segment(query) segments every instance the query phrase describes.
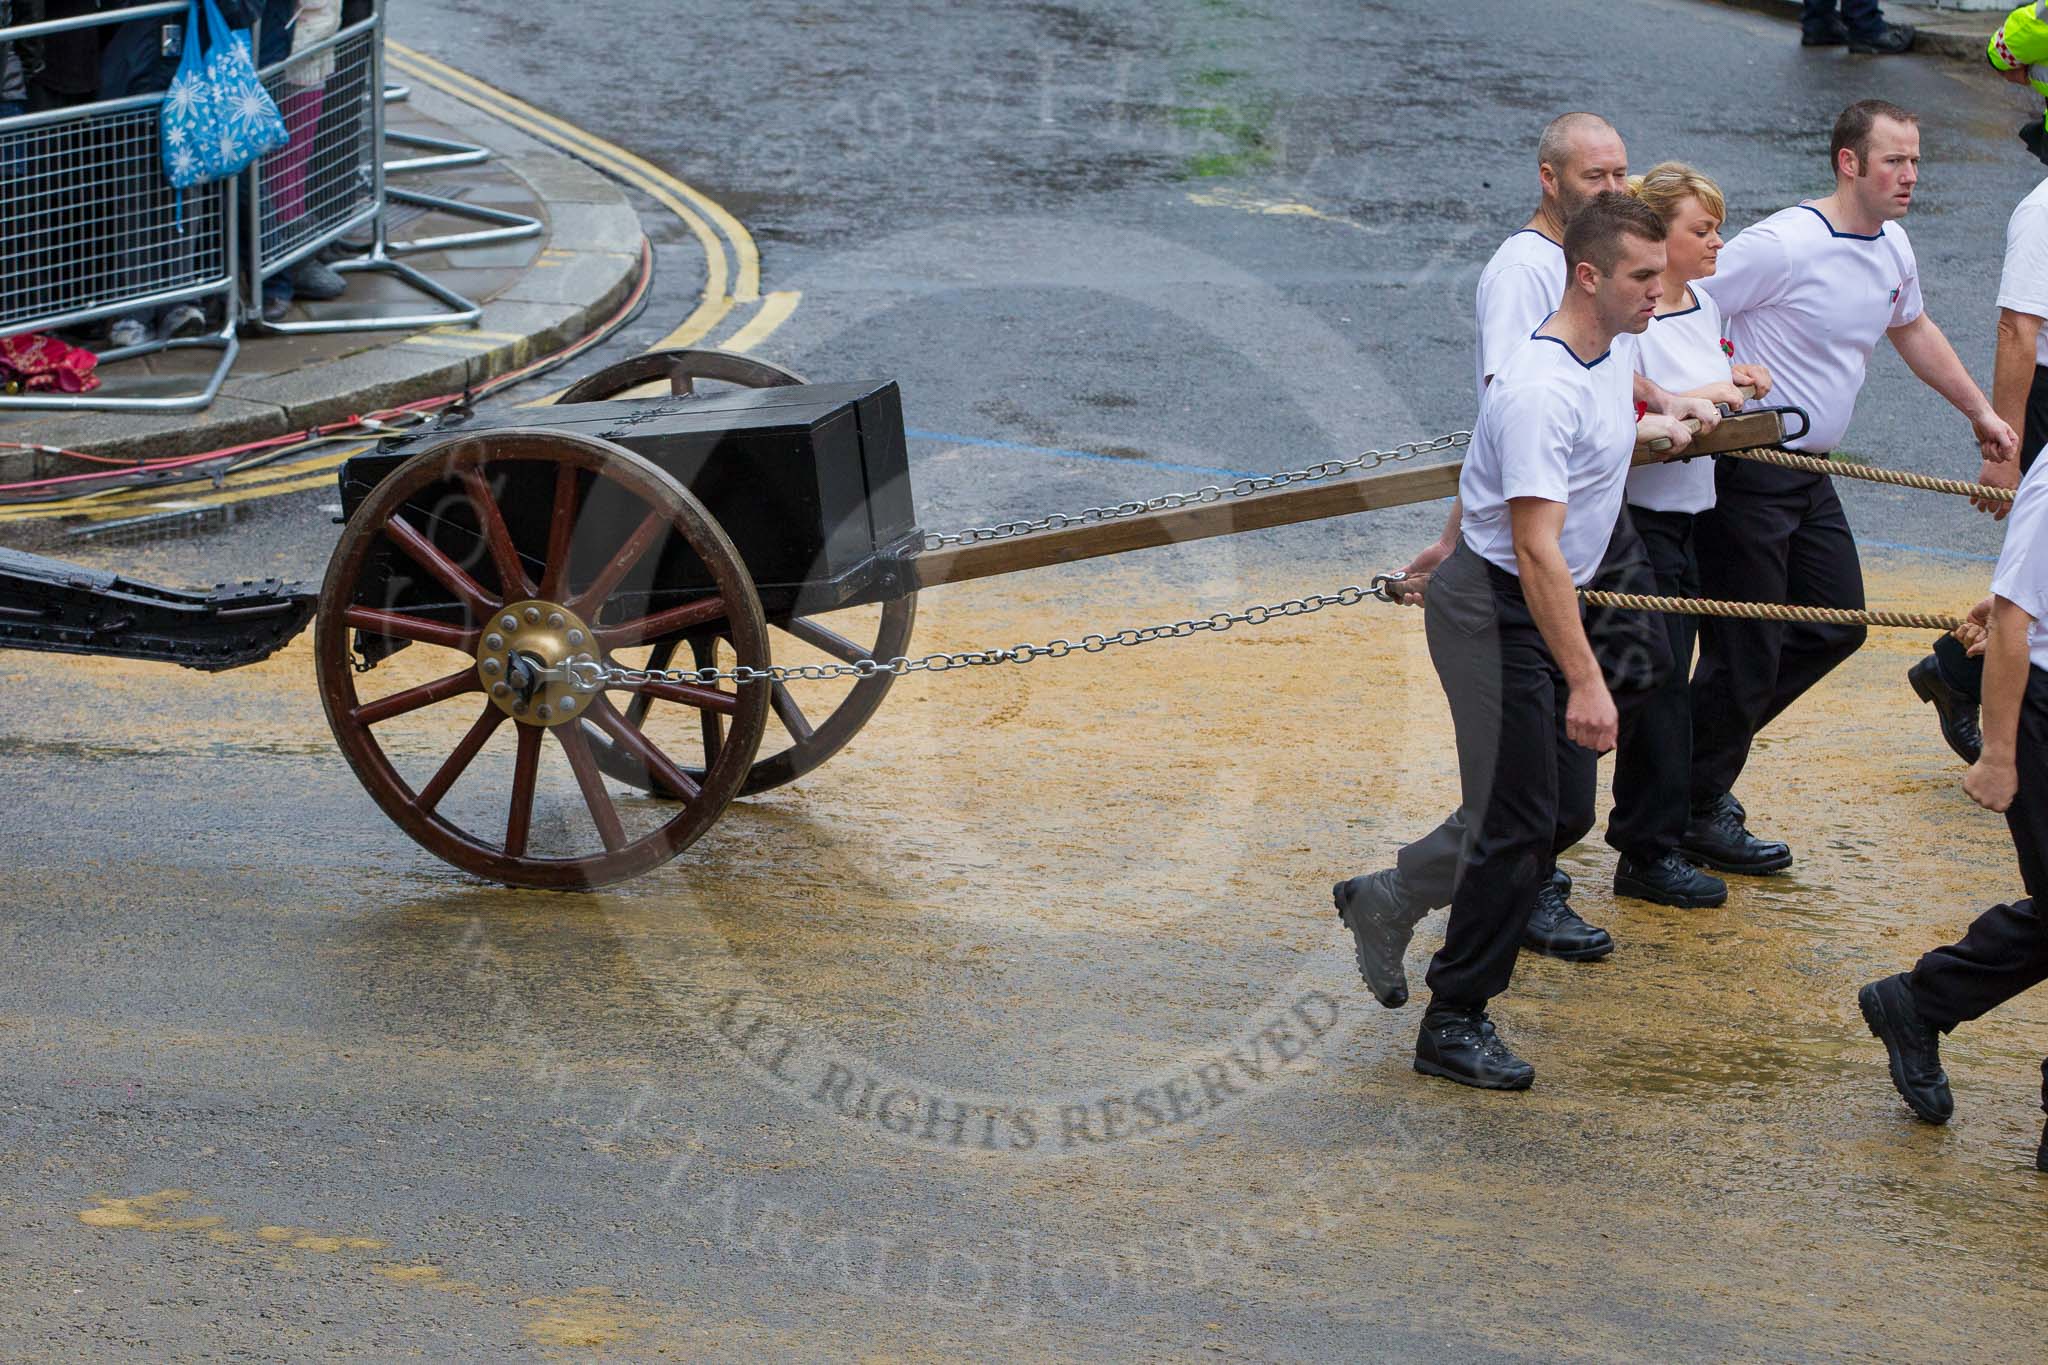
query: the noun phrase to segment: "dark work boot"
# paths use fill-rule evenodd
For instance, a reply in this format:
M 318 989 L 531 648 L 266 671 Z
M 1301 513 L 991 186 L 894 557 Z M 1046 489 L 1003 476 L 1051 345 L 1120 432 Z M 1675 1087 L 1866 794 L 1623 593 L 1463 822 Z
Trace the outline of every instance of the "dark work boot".
M 1951 688 L 1941 675 L 1937 658 L 1932 653 L 1908 670 L 1907 680 L 1915 694 L 1935 708 L 1943 738 L 1950 748 L 1967 764 L 1975 764 L 1981 752 L 1982 741 L 1978 705 Z
M 1803 27 L 1801 44 L 1808 47 L 1843 46 L 1849 42 L 1849 32 L 1838 15 L 1830 15 L 1818 26 Z
M 1638 861 L 1624 855 L 1618 861 L 1613 884 L 1614 895 L 1682 908 L 1706 908 L 1721 906 L 1726 901 L 1727 889 L 1724 882 L 1693 867 L 1673 849 L 1653 860 Z
M 1508 1049 L 1483 1009 L 1465 1009 L 1433 1004 L 1422 1019 L 1413 1065 L 1416 1071 L 1481 1089 L 1516 1090 L 1528 1088 L 1533 1083 L 1534 1069 Z
M 1688 861 L 1720 871 L 1749 875 L 1762 875 L 1783 870 L 1794 861 L 1790 848 L 1781 842 L 1759 840 L 1747 831 L 1743 809 L 1731 795 L 1723 794 L 1704 806 L 1693 809 L 1678 850 Z
M 1886 1045 L 1891 1078 L 1897 1090 L 1920 1119 L 1931 1124 L 1945 1124 L 1954 1111 L 1948 1079 L 1940 1063 L 1937 1031 L 1920 1019 L 1904 973 L 1862 986 L 1858 995 L 1859 1006 L 1871 1033 Z
M 1574 911 L 1553 882 L 1547 882 L 1537 892 L 1535 905 L 1523 935 L 1522 948 L 1568 961 L 1591 961 L 1613 952 L 1614 943 L 1606 930 L 1589 925 Z
M 1910 51 L 1914 45 L 1916 35 L 1913 26 L 1904 24 L 1880 23 L 1876 28 L 1864 33 L 1849 32 L 1847 46 L 1852 53 L 1875 55 L 1897 55 Z
M 1403 960 L 1415 925 L 1431 908 L 1415 904 L 1396 867 L 1336 883 L 1332 897 L 1341 922 L 1352 933 L 1357 966 L 1376 999 L 1386 1008 L 1399 1008 L 1409 999 Z
M 1554 868 L 1550 878 L 1551 884 L 1557 891 L 1559 895 L 1568 898 L 1573 888 L 1573 880 L 1569 874 L 1561 869 Z

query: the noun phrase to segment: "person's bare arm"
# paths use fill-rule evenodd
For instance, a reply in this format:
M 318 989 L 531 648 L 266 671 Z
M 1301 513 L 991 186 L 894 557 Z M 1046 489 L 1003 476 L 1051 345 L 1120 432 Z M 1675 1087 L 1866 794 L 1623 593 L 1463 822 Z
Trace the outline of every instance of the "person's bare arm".
M 1615 747 L 1618 721 L 1616 709 L 1582 626 L 1576 589 L 1559 543 L 1567 510 L 1564 504 L 1539 498 L 1522 497 L 1509 500 L 1512 535 L 1522 591 L 1544 640 L 1566 680 L 1569 691 L 1566 712 L 1566 737 L 1599 754 Z
M 2001 307 L 1998 321 L 1991 403 L 1994 410 L 2014 433 L 2024 433 L 2026 402 L 2036 371 L 2037 340 L 2043 320 L 2040 316 Z M 2016 489 L 2021 472 L 2016 461 L 1997 461 L 1986 458 L 1980 467 L 1978 482 L 2006 489 Z M 2010 509 L 2006 502 L 1987 505 L 1994 516 L 2002 520 Z
M 1969 797 L 1988 810 L 2003 812 L 2010 807 L 2017 792 L 2016 743 L 2019 718 L 2030 670 L 2028 632 L 2034 621 L 2021 607 L 2002 597 L 1993 598 L 1988 641 L 1984 653 L 1981 723 L 1983 743 L 1979 759 L 1965 774 L 1964 787 Z
M 1946 336 L 1926 312 L 1912 321 L 1887 331 L 1896 350 L 1914 374 L 1943 397 L 1969 420 L 1985 461 L 2003 462 L 2015 459 L 2018 439 L 2012 427 L 1995 411 L 1960 360 Z

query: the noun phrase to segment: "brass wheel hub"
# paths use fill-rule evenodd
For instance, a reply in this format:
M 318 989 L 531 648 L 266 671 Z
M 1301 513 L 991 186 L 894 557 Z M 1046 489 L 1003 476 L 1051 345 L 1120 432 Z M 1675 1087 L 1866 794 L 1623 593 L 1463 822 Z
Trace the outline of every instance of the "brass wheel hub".
M 564 604 L 528 599 L 501 607 L 485 624 L 477 652 L 477 674 L 487 694 L 500 709 L 520 723 L 544 727 L 557 726 L 580 717 L 590 698 L 573 687 L 565 669 L 569 663 L 597 661 L 599 648 L 591 629 Z

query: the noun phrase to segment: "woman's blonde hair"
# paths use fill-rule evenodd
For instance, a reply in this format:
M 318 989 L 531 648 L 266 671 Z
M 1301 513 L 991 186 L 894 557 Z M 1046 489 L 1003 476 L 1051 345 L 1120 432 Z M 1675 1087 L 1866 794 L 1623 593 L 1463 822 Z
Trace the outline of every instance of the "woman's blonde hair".
M 1629 177 L 1628 192 L 1653 210 L 1668 226 L 1685 200 L 1694 197 L 1718 222 L 1726 220 L 1725 199 L 1717 185 L 1703 173 L 1684 163 L 1669 161 L 1656 165 L 1647 174 Z

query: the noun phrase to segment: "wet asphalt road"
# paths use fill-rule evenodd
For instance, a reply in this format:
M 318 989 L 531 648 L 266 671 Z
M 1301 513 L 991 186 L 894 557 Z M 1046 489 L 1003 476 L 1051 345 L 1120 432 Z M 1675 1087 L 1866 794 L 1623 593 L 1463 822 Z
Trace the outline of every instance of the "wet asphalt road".
M 1876 1357 L 1905 1337 L 1957 1359 L 2008 1357 L 2045 1322 L 2027 1086 L 2038 1011 L 1965 1045 L 1974 1115 L 1933 1136 L 1900 1120 L 1844 994 L 1958 921 L 1909 888 L 1938 883 L 1959 907 L 2001 892 L 2002 836 L 1959 811 L 1918 716 L 1875 731 L 1846 764 L 1828 712 L 1785 743 L 1829 771 L 1767 778 L 1815 871 L 1739 899 L 1706 926 L 1639 916 L 1634 977 L 1529 967 L 1513 1016 L 1545 1076 L 1534 1097 L 1500 1107 L 1406 1073 L 1407 1017 L 1369 1012 L 1318 898 L 1331 847 L 1384 854 L 1451 791 L 1442 763 L 1401 743 L 1442 720 L 1414 640 L 1382 619 L 1074 674 L 906 688 L 875 735 L 809 784 L 751 806 L 680 867 L 591 898 L 503 892 L 442 868 L 384 823 L 334 755 L 299 652 L 230 679 L 12 656 L 0 661 L 0 784 L 21 812 L 4 858 L 9 984 L 0 988 L 0 1358 L 673 1356 L 1435 1358 Z M 2013 138 L 2019 99 L 1966 65 L 1801 52 L 1788 25 L 1689 1 L 1003 7 L 628 4 L 523 11 L 469 0 L 395 15 L 394 36 L 659 162 L 741 214 L 762 245 L 764 286 L 805 296 L 761 353 L 817 377 L 902 381 L 922 520 L 937 528 L 1153 493 L 1470 425 L 1470 291 L 1486 254 L 1533 206 L 1535 130 L 1570 106 L 1609 113 L 1641 166 L 1678 154 L 1720 178 L 1737 224 L 1824 189 L 1826 123 L 1850 99 L 1876 93 L 1922 111 L 1927 162 L 1912 229 L 1932 312 L 1986 380 L 2002 223 L 2039 172 Z M 1191 614 L 1360 579 L 1433 534 L 1439 509 L 1416 508 L 927 598 L 921 643 L 964 645 Z M 1879 589 L 1946 606 L 1970 592 L 1997 532 L 1960 504 L 1845 486 Z M 176 581 L 255 572 L 317 576 L 335 531 L 311 496 L 277 500 L 225 538 L 78 556 Z M 1967 428 L 1883 351 L 1846 448 L 1883 464 L 1968 475 Z M 1850 808 L 1870 801 L 1955 843 L 1894 878 Z M 659 336 L 694 302 L 681 268 L 612 355 Z M 1853 684 L 1881 697 L 1901 661 L 1875 652 Z M 1330 763 L 1367 774 L 1333 802 L 1315 789 Z M 1286 1077 L 1200 1070 L 1235 1052 Z

